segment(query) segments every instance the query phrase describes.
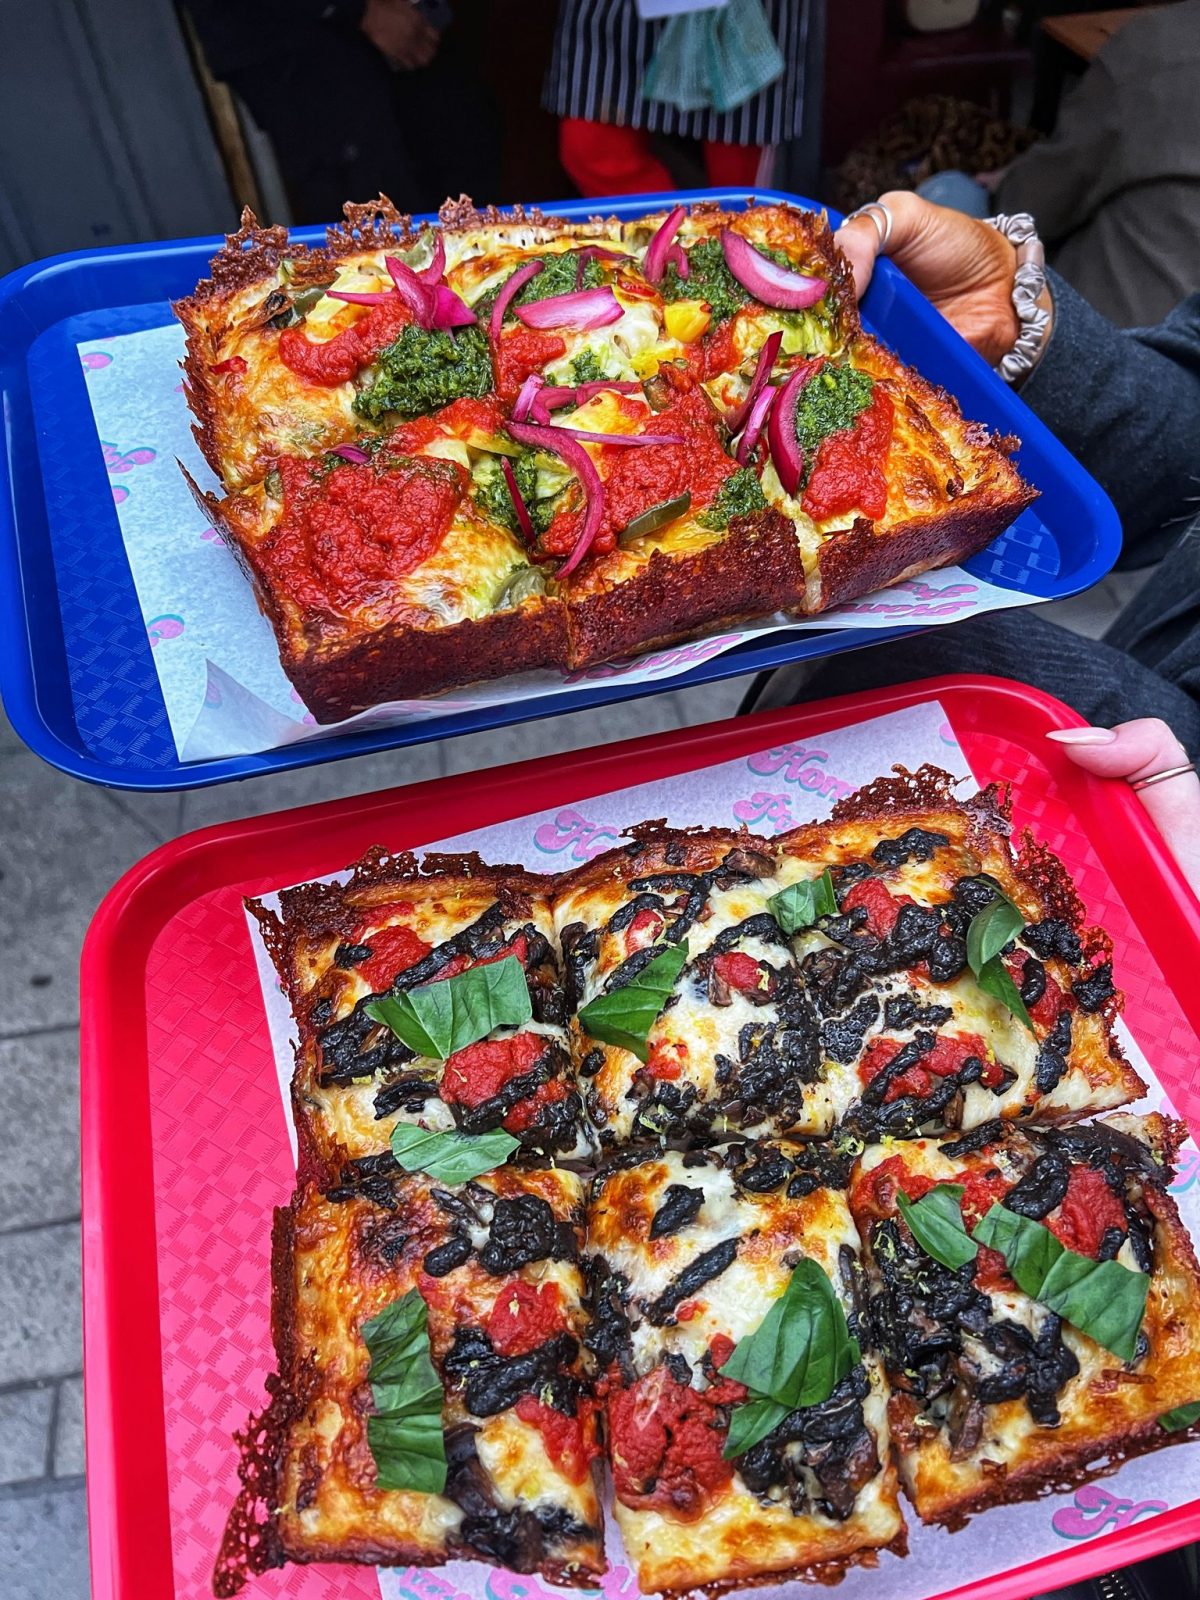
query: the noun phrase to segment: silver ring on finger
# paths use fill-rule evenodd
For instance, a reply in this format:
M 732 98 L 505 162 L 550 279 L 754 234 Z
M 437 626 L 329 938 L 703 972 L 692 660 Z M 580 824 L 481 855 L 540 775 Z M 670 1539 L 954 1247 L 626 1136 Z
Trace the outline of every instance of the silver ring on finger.
M 882 201 L 873 201 L 857 208 L 845 217 L 843 225 L 862 217 L 869 217 L 878 232 L 880 242 L 879 247 L 880 253 L 885 254 L 894 228 L 894 217 L 888 205 Z
M 1161 782 L 1196 771 L 1196 764 L 1191 762 L 1174 766 L 1140 778 L 1129 780 L 1129 786 L 1133 791 L 1138 791 Z

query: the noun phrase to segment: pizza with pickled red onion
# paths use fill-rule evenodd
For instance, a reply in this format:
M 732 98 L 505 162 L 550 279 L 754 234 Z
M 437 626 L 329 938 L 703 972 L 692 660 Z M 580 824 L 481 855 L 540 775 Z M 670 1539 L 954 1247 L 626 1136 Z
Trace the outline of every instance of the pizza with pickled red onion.
M 780 202 L 731 213 L 705 203 L 635 218 L 577 220 L 448 204 L 438 226 L 415 226 L 383 200 L 347 210 L 320 250 L 292 244 L 282 228 L 258 229 L 250 216 L 213 261 L 212 276 L 174 307 L 187 332 L 186 390 L 199 443 L 224 492 L 195 494 L 238 556 L 274 628 L 285 670 L 319 721 L 333 721 L 369 706 L 530 667 L 575 668 L 688 636 L 706 626 L 782 611 L 806 615 L 982 548 L 1033 498 L 1008 459 L 1013 440 L 995 439 L 861 329 L 849 270 L 822 217 Z

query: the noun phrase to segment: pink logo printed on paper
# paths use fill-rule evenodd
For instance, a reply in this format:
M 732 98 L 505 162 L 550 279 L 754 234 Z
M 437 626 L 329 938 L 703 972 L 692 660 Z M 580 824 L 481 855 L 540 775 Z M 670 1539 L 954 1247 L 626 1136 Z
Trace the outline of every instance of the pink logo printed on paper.
M 1073 1496 L 1073 1505 L 1060 1508 L 1051 1519 L 1052 1529 L 1063 1539 L 1080 1540 L 1091 1538 L 1104 1531 L 1119 1531 L 1132 1525 L 1139 1517 L 1158 1514 L 1168 1509 L 1167 1503 L 1160 1500 L 1133 1500 L 1115 1495 L 1095 1484 L 1082 1486 Z
M 129 498 L 129 490 L 119 485 L 112 485 L 112 495 L 114 504 L 119 505 Z
M 898 619 L 955 616 L 975 610 L 979 597 L 979 585 L 974 583 L 931 584 L 917 579 L 893 585 L 889 593 L 905 591 L 913 597 L 909 600 L 877 601 L 852 601 L 841 604 L 839 611 L 846 614 L 892 616 Z
M 733 815 L 741 822 L 751 825 L 767 823 L 776 834 L 798 824 L 791 811 L 786 794 L 755 790 L 749 797 L 736 801 L 732 806 Z
M 156 459 L 157 453 L 152 447 L 136 446 L 125 452 L 120 451 L 116 445 L 106 441 L 101 441 L 104 460 L 109 474 L 130 472 L 137 466 L 149 464 Z
M 112 356 L 105 353 L 96 351 L 81 352 L 81 361 L 84 369 L 90 371 L 102 369 L 112 363 Z
M 533 840 L 536 848 L 550 855 L 570 850 L 572 859 L 582 862 L 590 860 L 612 846 L 621 836 L 620 830 L 609 826 L 591 822 L 580 813 L 571 808 L 565 808 L 557 814 L 552 822 L 543 823 L 534 831 Z
M 836 800 L 844 798 L 855 791 L 856 786 L 821 768 L 829 759 L 828 753 L 821 749 L 794 743 L 786 743 L 752 755 L 747 760 L 747 768 L 757 775 L 773 776 L 779 774 L 786 783 L 793 783 L 812 793 Z
M 165 614 L 151 619 L 147 623 L 147 633 L 152 648 L 156 647 L 160 642 L 178 637 L 183 633 L 185 625 L 183 617 L 173 614 Z
M 562 1600 L 561 1593 L 542 1585 L 537 1578 L 500 1570 L 489 1574 L 486 1586 L 488 1600 Z M 600 1581 L 600 1588 L 578 1591 L 582 1600 L 584 1596 L 591 1600 L 603 1595 L 604 1600 L 638 1600 L 639 1594 L 635 1577 L 627 1566 L 617 1565 L 611 1567 Z

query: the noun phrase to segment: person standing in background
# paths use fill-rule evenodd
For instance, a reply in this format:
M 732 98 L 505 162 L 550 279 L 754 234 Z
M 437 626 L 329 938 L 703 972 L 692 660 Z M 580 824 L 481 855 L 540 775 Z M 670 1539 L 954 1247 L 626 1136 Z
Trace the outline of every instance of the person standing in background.
M 1049 264 L 1099 312 L 1121 327 L 1149 326 L 1161 320 L 1181 300 L 1200 286 L 1200 0 L 1176 0 L 1130 17 L 1103 45 L 1076 86 L 1064 97 L 1054 134 L 1025 151 L 1002 171 L 972 179 L 960 171 L 939 172 L 918 186 L 920 196 L 972 215 L 1027 212 L 1036 217 Z
M 403 212 L 435 211 L 445 198 L 466 191 L 481 204 L 499 198 L 499 123 L 477 63 L 486 0 L 385 0 L 185 0 L 212 73 L 238 96 L 272 144 L 295 223 L 328 223 L 340 219 L 346 199 L 368 200 L 383 190 Z
M 805 90 L 803 68 L 812 0 L 734 0 L 720 8 L 674 3 L 670 19 L 663 18 L 661 0 L 562 0 L 543 99 L 544 107 L 560 118 L 559 153 L 563 166 L 585 197 L 671 190 L 675 185 L 671 173 L 651 148 L 651 134 L 676 135 L 701 141 L 708 183 L 715 187 L 746 187 L 767 182 L 773 147 L 797 135 L 802 128 Z M 698 32 L 709 28 L 721 70 L 744 70 L 751 55 L 762 85 L 736 103 L 723 102 L 721 83 L 707 95 L 682 92 L 688 67 L 703 58 Z M 690 38 L 698 45 L 686 62 L 679 53 Z M 733 41 L 750 40 L 749 49 Z

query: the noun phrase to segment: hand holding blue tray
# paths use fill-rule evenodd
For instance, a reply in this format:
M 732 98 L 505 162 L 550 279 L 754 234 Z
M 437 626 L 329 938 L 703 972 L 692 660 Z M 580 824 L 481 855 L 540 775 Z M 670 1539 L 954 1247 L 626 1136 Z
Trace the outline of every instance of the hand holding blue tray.
M 913 627 L 777 632 L 708 659 L 685 674 L 653 683 L 600 680 L 574 692 L 438 715 L 397 727 L 360 729 L 254 754 L 184 764 L 178 758 L 128 562 L 77 349 L 78 343 L 171 323 L 168 300 L 189 293 L 221 241 L 206 239 L 78 253 L 23 268 L 0 284 L 0 382 L 9 419 L 4 466 L 11 486 L 0 513 L 0 689 L 15 729 L 35 753 L 73 775 L 117 787 L 152 790 L 189 788 L 487 728 L 749 672 L 909 634 Z M 1087 588 L 1111 568 L 1121 542 L 1116 514 L 1098 485 L 895 268 L 884 260 L 863 303 L 864 322 L 928 378 L 954 392 L 965 414 L 1023 439 L 1017 465 L 1042 496 L 1001 538 L 965 564 L 973 575 L 1031 598 L 1059 598 Z M 656 198 L 642 196 L 616 201 L 567 202 L 545 208 L 567 216 L 643 213 Z M 706 198 L 736 208 L 753 199 L 813 203 L 774 191 L 671 195 L 670 202 Z M 319 242 L 323 231 L 306 228 L 294 237 Z

